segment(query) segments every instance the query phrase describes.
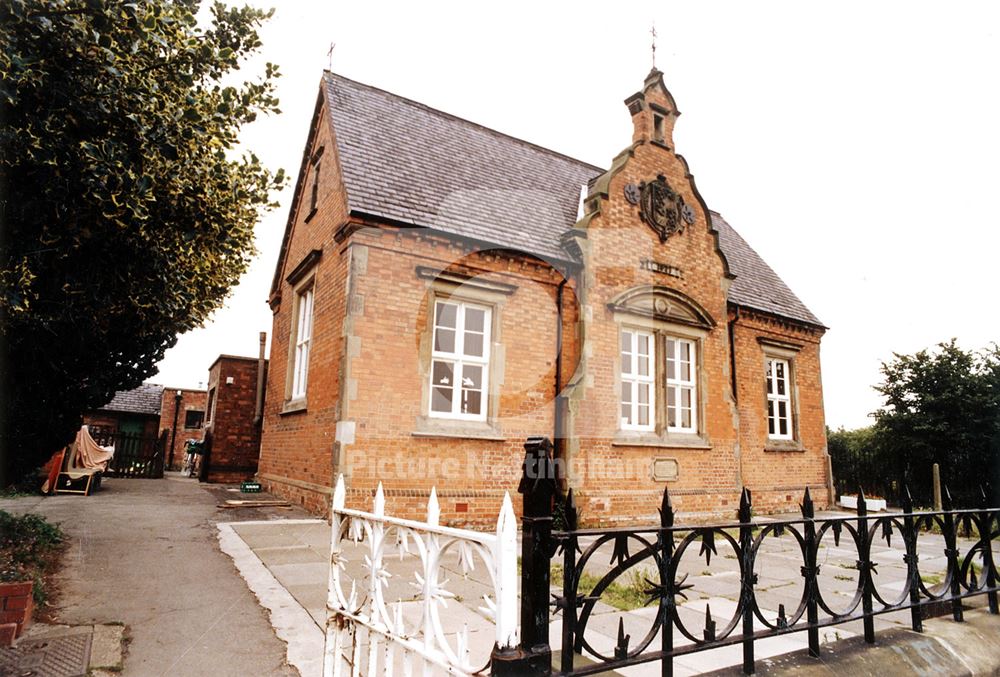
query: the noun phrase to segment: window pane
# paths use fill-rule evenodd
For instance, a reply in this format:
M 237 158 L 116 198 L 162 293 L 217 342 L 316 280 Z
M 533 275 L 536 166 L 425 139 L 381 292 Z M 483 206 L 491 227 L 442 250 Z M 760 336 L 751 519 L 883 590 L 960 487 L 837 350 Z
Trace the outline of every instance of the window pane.
M 777 404 L 778 408 L 778 421 L 780 434 L 785 435 L 787 434 L 788 415 L 787 410 L 787 403 L 783 401 L 779 401 Z
M 631 353 L 623 352 L 621 357 L 622 363 L 621 369 L 623 374 L 633 374 L 632 366 L 632 362 Z
M 433 363 L 432 384 L 439 385 L 452 386 L 454 379 L 453 371 L 455 370 L 451 363 L 435 360 Z
M 623 403 L 630 404 L 632 400 L 631 396 L 632 386 L 631 382 L 626 381 L 621 383 L 621 400 Z
M 462 366 L 462 384 L 463 388 L 482 389 L 482 374 L 483 370 L 482 366 L 476 365 L 469 365 L 467 364 Z
M 683 408 L 682 411 L 681 427 L 686 428 L 692 428 L 691 409 Z
M 452 400 L 453 388 L 448 388 L 434 387 L 432 390 L 432 400 L 431 405 L 432 411 L 441 412 L 451 412 L 452 408 Z
M 622 331 L 620 339 L 620 348 L 623 353 L 631 352 L 631 341 L 632 333 L 628 331 Z
M 668 426 L 673 427 L 677 426 L 677 413 L 676 390 L 675 388 L 668 388 L 667 391 L 668 400 L 667 404 Z
M 767 387 L 767 391 L 770 395 L 774 392 L 773 383 L 773 360 L 767 360 L 766 381 Z
M 484 327 L 485 311 L 481 309 L 466 307 L 465 310 L 465 327 L 466 331 L 470 331 L 482 333 L 484 332 Z
M 649 405 L 649 384 L 643 383 L 637 384 L 638 390 L 638 403 L 641 405 Z
M 466 333 L 464 336 L 464 342 L 463 351 L 465 355 L 479 357 L 483 357 L 483 348 L 484 338 L 483 334 L 473 333 Z
M 457 308 L 456 304 L 438 302 L 436 309 L 436 326 L 454 328 L 456 327 L 457 312 Z
M 684 362 L 690 362 L 691 358 L 691 344 L 685 341 L 681 341 L 683 342 L 679 342 L 680 352 L 680 359 Z
M 631 406 L 626 403 L 622 403 L 621 408 L 621 415 L 622 423 L 626 425 L 631 425 Z
M 482 414 L 482 395 L 481 391 L 473 390 L 464 390 L 462 396 L 462 405 L 461 409 L 462 413 L 477 415 Z
M 649 376 L 649 360 L 648 356 L 639 356 L 637 359 L 637 374 L 641 376 Z
M 638 425 L 643 426 L 649 426 L 649 409 L 648 405 L 638 405 Z
M 435 333 L 435 340 L 434 351 L 443 352 L 453 353 L 455 350 L 455 331 L 451 329 L 438 328 Z
M 692 407 L 692 390 L 689 388 L 682 388 L 681 391 L 681 407 L 689 409 Z
M 640 355 L 649 355 L 649 335 L 637 334 L 637 353 Z
M 786 395 L 785 363 L 779 361 L 775 363 L 777 378 L 777 393 L 780 395 Z
M 681 364 L 681 373 L 680 378 L 681 380 L 691 382 L 691 366 L 690 362 L 684 361 Z

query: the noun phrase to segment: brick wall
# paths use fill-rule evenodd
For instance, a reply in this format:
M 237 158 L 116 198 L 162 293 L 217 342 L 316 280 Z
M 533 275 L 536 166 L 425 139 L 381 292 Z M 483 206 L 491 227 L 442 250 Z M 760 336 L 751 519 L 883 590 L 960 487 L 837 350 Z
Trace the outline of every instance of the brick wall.
M 200 412 L 204 417 L 207 399 L 207 392 L 203 390 L 165 388 L 162 397 L 159 433 L 167 432 L 167 447 L 165 451 L 165 469 L 180 470 L 183 466 L 185 455 L 185 444 L 188 439 L 202 440 L 204 435 L 204 421 L 195 427 L 188 427 L 186 423 L 188 412 Z M 179 406 L 175 406 L 178 402 L 176 394 L 180 393 Z M 174 423 L 175 409 L 177 415 L 175 428 Z M 173 457 L 173 464 L 169 462 Z
M 251 478 L 257 473 L 260 448 L 260 427 L 254 422 L 255 414 L 258 362 L 256 358 L 235 357 L 222 355 L 214 362 L 209 371 L 208 391 L 215 390 L 214 410 L 211 419 L 205 426 L 205 439 L 211 438 L 207 467 L 203 472 L 204 479 L 210 482 L 236 483 Z
M 15 638 L 19 637 L 27 627 L 31 625 L 33 611 L 32 582 L 7 583 L 0 583 L 0 647 L 10 646 Z
M 378 481 L 384 484 L 388 513 L 421 518 L 431 487 L 436 485 L 443 523 L 486 525 L 494 521 L 505 490 L 515 495 L 527 435 L 553 436 L 556 392 L 567 398 L 566 439 L 556 441 L 585 523 L 652 522 L 665 486 L 669 486 L 676 507 L 687 519 L 734 515 L 743 484 L 752 489 L 757 512 L 793 508 L 807 485 L 820 507 L 825 503 L 826 461 L 819 360 L 821 330 L 728 306 L 730 278 L 706 209 L 683 158 L 673 153 L 672 116 L 668 116 L 662 143 L 650 140 L 651 114 L 648 106 L 634 116 L 634 145 L 616 161 L 607 182 L 593 190 L 578 240 L 585 266 L 569 275 L 563 302 L 562 383 L 555 383 L 557 316 L 555 297 L 562 275 L 546 262 L 507 251 L 480 251 L 481 246 L 425 231 L 372 223 L 348 214 L 324 101 L 305 156 L 312 159 L 322 147 L 320 200 L 314 214 L 309 207 L 311 170 L 291 217 L 286 252 L 278 270 L 279 285 L 270 299 L 274 320 L 259 477 L 271 491 L 321 513 L 326 512 L 335 475 L 347 477 L 349 506 L 368 508 Z M 669 435 L 653 440 L 619 434 L 620 332 L 625 320 L 609 306 L 626 292 L 644 286 L 665 287 L 709 318 L 697 337 L 699 430 L 683 439 Z M 446 428 L 428 417 L 426 365 L 433 299 L 447 287 L 419 272 L 423 267 L 514 288 L 492 304 L 494 355 L 500 387 L 486 425 Z M 761 337 L 795 345 L 796 448 L 768 449 Z M 660 173 L 694 211 L 694 222 L 663 242 L 639 217 L 639 208 L 624 199 L 625 184 L 653 180 Z M 295 288 L 308 278 L 316 296 L 306 401 L 290 402 L 288 380 Z M 655 82 L 646 82 L 645 101 L 675 111 L 673 99 Z M 655 458 L 674 459 L 678 469 L 676 480 L 653 479 L 652 464 Z M 640 261 L 657 261 L 680 271 L 677 275 L 645 269 Z M 285 280 L 308 260 L 314 262 L 305 274 Z M 353 434 L 337 439 L 337 423 L 353 428 Z

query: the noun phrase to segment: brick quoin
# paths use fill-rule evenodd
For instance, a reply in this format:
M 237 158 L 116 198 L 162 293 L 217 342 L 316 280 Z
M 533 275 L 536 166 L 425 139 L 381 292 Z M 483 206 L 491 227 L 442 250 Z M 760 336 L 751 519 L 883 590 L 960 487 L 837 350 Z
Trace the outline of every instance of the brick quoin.
M 484 527 L 494 524 L 505 491 L 519 508 L 518 484 L 527 436 L 555 436 L 557 392 L 565 401 L 556 453 L 570 473 L 563 489 L 573 487 L 585 525 L 654 522 L 664 487 L 669 486 L 676 508 L 691 520 L 734 516 L 742 486 L 750 488 L 757 512 L 793 510 L 808 485 L 818 506 L 827 505 L 829 484 L 819 350 L 825 328 L 811 316 L 791 317 L 745 301 L 734 302 L 731 287 L 736 279 L 719 238 L 738 238 L 699 195 L 685 160 L 674 152 L 672 132 L 678 109 L 656 70 L 628 102 L 634 125 L 632 143 L 589 188 L 582 219 L 566 225 L 567 250 L 576 250 L 576 263 L 564 265 L 508 246 L 492 245 L 430 228 L 417 228 L 352 211 L 342 152 L 322 84 L 270 296 L 273 323 L 258 476 L 268 490 L 321 515 L 327 512 L 336 475 L 345 474 L 349 506 L 369 509 L 377 484 L 383 482 L 388 514 L 423 519 L 431 487 L 436 487 L 443 524 Z M 628 436 L 620 428 L 620 331 L 632 310 L 614 305 L 638 289 L 655 289 L 684 313 L 693 308 L 704 315 L 698 341 L 698 431 L 696 435 Z M 493 306 L 493 356 L 497 385 L 487 431 L 442 430 L 427 423 L 427 365 L 434 298 L 446 279 L 469 280 L 468 287 L 503 289 Z M 626 198 L 626 185 L 653 181 L 660 174 L 692 210 L 692 222 L 663 241 L 640 217 L 640 207 Z M 795 439 L 777 444 L 767 434 L 766 353 L 772 344 L 792 357 Z M 306 398 L 298 403 L 289 398 L 296 297 L 305 284 L 314 291 L 314 310 Z M 676 479 L 653 478 L 654 458 L 676 463 Z M 559 294 L 562 298 L 561 381 L 556 383 Z M 656 319 L 671 313 L 652 302 Z

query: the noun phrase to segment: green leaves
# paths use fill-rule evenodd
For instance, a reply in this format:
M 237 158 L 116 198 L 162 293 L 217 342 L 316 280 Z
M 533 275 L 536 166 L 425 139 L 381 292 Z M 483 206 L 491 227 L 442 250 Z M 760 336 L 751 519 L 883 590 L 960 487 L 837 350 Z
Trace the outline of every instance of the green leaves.
M 202 324 L 244 273 L 253 250 L 253 230 L 261 211 L 273 205 L 271 192 L 285 185 L 284 172 L 271 173 L 250 155 L 233 159 L 224 151 L 237 144 L 240 128 L 259 114 L 277 112 L 274 83 L 279 70 L 268 63 L 262 80 L 223 87 L 220 82 L 260 45 L 257 29 L 269 14 L 250 8 L 212 7 L 212 25 L 198 27 L 195 0 L 139 0 L 123 3 L 88 0 L 10 0 L 0 4 L 0 96 L 5 121 L 0 128 L 0 184 L 6 187 L 0 199 L 0 341 L 8 351 L 0 377 L 0 392 L 13 393 L 0 404 L 10 428 L 0 434 L 0 445 L 15 443 L 22 471 L 49 453 L 74 431 L 82 410 L 104 404 L 115 390 L 139 385 L 180 332 Z

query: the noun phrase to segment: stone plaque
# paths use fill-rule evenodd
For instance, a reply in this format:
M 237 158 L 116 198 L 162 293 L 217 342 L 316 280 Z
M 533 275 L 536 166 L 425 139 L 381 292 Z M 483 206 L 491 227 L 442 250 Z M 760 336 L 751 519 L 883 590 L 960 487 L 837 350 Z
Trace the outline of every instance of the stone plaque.
M 674 481 L 678 479 L 679 471 L 679 465 L 677 459 L 666 457 L 658 457 L 653 459 L 652 466 L 652 478 L 656 481 Z

